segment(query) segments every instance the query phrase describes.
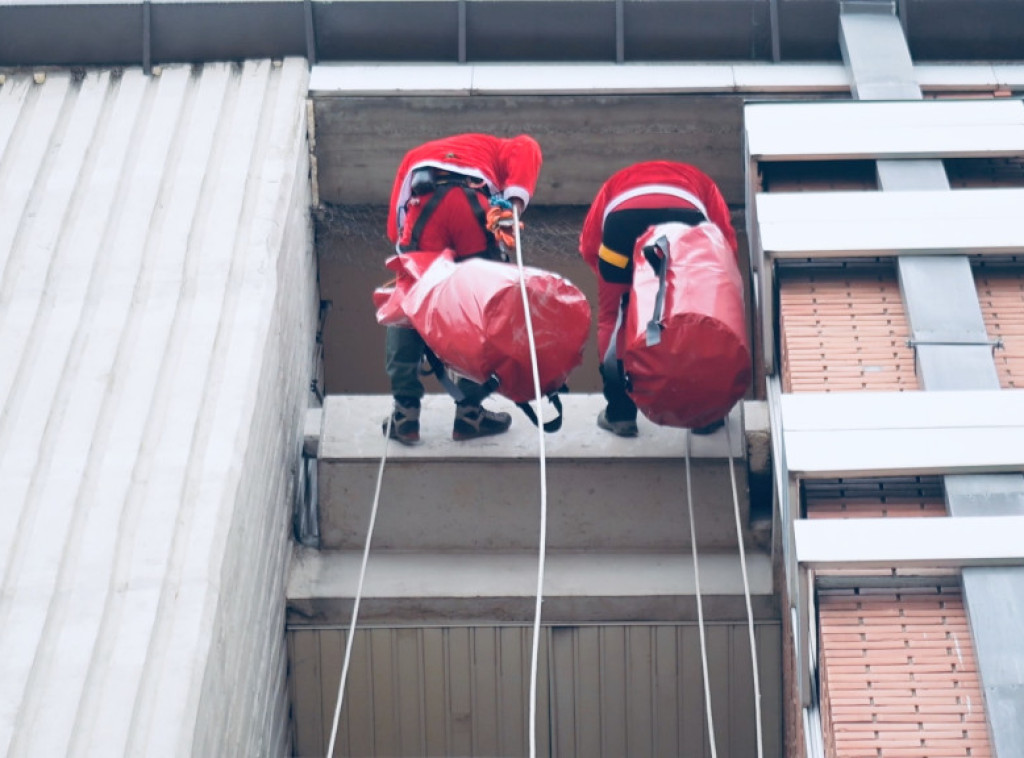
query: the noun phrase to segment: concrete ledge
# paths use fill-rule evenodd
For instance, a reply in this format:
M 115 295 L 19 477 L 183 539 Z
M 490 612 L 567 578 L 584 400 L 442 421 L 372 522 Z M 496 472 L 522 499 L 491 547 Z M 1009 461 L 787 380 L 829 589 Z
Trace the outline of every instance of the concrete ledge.
M 371 551 L 360 608 L 359 624 L 531 623 L 534 611 L 538 561 L 536 553 L 495 552 L 471 554 Z M 577 553 L 550 553 L 546 559 L 543 622 L 549 623 L 668 621 L 696 619 L 695 581 L 691 553 Z M 289 626 L 348 625 L 359 574 L 362 551 L 320 551 L 296 548 L 287 591 Z M 700 585 L 706 618 L 717 621 L 745 619 L 745 604 L 739 554 L 704 554 L 699 557 Z M 747 569 L 756 618 L 776 618 L 770 554 L 758 552 L 747 554 Z
M 424 397 L 421 415 L 422 444 L 411 448 L 386 441 L 381 432 L 381 423 L 391 410 L 392 398 L 382 395 L 336 395 L 325 397 L 319 453 L 321 461 L 379 460 L 387 449 L 388 458 L 401 461 L 424 460 L 472 461 L 477 460 L 534 460 L 538 459 L 540 442 L 537 430 L 511 401 L 497 395 L 484 404 L 492 410 L 505 410 L 513 415 L 513 427 L 504 435 L 465 442 L 455 442 L 450 439 L 455 403 L 445 394 L 431 394 Z M 596 419 L 605 402 L 599 394 L 567 394 L 562 396 L 564 414 L 562 430 L 544 436 L 545 453 L 548 459 L 633 459 L 683 458 L 686 450 L 687 430 L 658 426 L 641 416 L 638 420 L 640 435 L 632 439 L 619 438 L 597 428 Z M 690 435 L 690 452 L 694 459 L 725 458 L 730 450 L 733 458 L 743 458 L 746 453 L 744 441 L 744 403 L 740 403 L 731 411 L 728 436 L 724 429 L 707 436 Z M 540 413 L 549 419 L 555 414 L 546 400 Z M 766 415 L 750 414 L 754 423 L 767 424 Z M 731 436 L 731 449 L 726 440 Z
M 621 439 L 597 428 L 595 419 L 604 401 L 600 395 L 566 395 L 564 429 L 543 437 L 545 467 L 540 466 L 541 436 L 514 404 L 497 397 L 487 404 L 514 413 L 513 428 L 505 435 L 457 444 L 450 439 L 454 407 L 447 395 L 427 396 L 421 415 L 422 445 L 410 448 L 383 439 L 380 423 L 390 409 L 390 398 L 379 396 L 326 398 L 318 469 L 321 548 L 362 549 L 386 448 L 374 542 L 376 549 L 435 551 L 532 550 L 537 545 L 542 494 L 546 494 L 549 549 L 555 550 L 673 551 L 691 545 L 687 513 L 686 430 L 657 427 L 641 417 L 639 438 Z M 743 525 L 750 521 L 741 404 L 730 415 L 728 428 L 705 437 L 691 435 L 691 484 L 697 539 L 701 550 L 736 550 L 736 533 L 730 470 L 731 451 Z M 759 539 L 748 532 L 743 539 L 754 549 Z M 765 414 L 752 414 L 766 423 Z

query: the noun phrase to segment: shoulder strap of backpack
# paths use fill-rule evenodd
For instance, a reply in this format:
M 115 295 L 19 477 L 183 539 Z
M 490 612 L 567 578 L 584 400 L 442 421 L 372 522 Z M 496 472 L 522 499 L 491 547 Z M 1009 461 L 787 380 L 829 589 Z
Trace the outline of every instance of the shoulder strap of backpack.
M 425 204 L 416 220 L 410 235 L 410 242 L 405 246 L 404 252 L 416 251 L 420 249 L 420 239 L 427 222 L 440 202 L 447 193 L 454 185 L 450 184 L 442 184 L 436 186 L 430 197 Z
M 667 278 L 668 260 L 670 248 L 667 236 L 661 236 L 656 242 L 644 248 L 643 253 L 660 280 L 651 317 L 647 324 L 646 331 L 646 345 L 650 347 L 660 343 L 662 326 L 661 322 L 663 313 Z
M 611 337 L 600 366 L 600 372 L 605 383 L 624 393 L 630 388 L 623 374 L 622 364 L 617 352 L 618 336 L 624 322 L 629 301 L 629 291 L 622 295 L 615 325 L 612 332 Z

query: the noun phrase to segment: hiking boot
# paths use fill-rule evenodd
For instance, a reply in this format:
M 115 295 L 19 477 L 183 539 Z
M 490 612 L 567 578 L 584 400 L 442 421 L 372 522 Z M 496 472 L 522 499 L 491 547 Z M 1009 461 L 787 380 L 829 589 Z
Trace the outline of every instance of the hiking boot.
M 620 437 L 636 437 L 638 434 L 638 428 L 635 420 L 630 420 L 610 421 L 607 417 L 606 409 L 601 411 L 597 419 L 597 423 L 600 428 L 607 430 Z
M 725 419 L 723 418 L 701 427 L 691 429 L 692 433 L 698 435 L 707 435 L 711 434 L 724 426 Z
M 478 405 L 457 405 L 452 436 L 453 440 L 460 441 L 504 433 L 508 430 L 511 424 L 511 417 L 510 413 L 489 411 Z
M 420 406 L 406 405 L 396 400 L 390 418 L 385 418 L 382 425 L 383 434 L 388 435 L 390 422 L 390 438 L 395 440 L 405 445 L 415 445 L 420 443 L 419 419 L 420 413 Z

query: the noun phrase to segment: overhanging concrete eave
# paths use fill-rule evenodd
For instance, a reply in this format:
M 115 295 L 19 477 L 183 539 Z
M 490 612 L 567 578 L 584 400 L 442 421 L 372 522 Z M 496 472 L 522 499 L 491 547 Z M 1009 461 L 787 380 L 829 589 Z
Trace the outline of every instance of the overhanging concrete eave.
M 531 62 L 452 63 L 438 62 L 335 62 L 315 64 L 310 75 L 310 96 L 316 98 L 355 96 L 438 96 L 515 95 L 687 94 L 746 93 L 751 95 L 774 94 L 838 94 L 849 98 L 851 79 L 848 69 L 841 63 L 814 61 L 785 63 L 730 61 L 672 62 L 635 61 L 622 64 L 580 61 L 559 63 Z M 1008 91 L 1024 88 L 1024 62 L 990 60 L 915 65 L 914 73 L 924 92 L 965 93 Z
M 316 164 L 315 203 L 325 206 L 385 206 L 398 156 L 428 135 L 451 133 L 456 120 L 460 130 L 502 134 L 526 129 L 542 143 L 546 160 L 534 202 L 554 206 L 586 206 L 607 176 L 636 159 L 682 159 L 696 164 L 714 178 L 731 207 L 744 207 L 743 105 L 754 99 L 849 98 L 849 74 L 839 65 L 643 64 L 522 64 L 324 65 L 313 67 L 310 90 Z M 965 67 L 920 68 L 921 79 L 933 81 L 937 91 L 978 95 L 1024 88 L 1024 65 L 1007 67 L 981 64 Z

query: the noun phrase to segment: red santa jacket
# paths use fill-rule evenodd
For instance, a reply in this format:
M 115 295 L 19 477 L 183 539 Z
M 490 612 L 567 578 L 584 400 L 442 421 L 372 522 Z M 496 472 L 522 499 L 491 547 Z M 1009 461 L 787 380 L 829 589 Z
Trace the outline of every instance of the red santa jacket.
M 624 201 L 642 194 L 667 194 L 676 196 L 702 211 L 709 221 L 719 227 L 734 252 L 739 249 L 726 202 L 712 179 L 700 170 L 690 165 L 667 161 L 651 161 L 634 164 L 615 173 L 602 186 L 590 207 L 580 237 L 579 250 L 585 261 L 596 270 L 604 220 L 611 211 Z
M 542 163 L 542 155 L 538 143 L 531 137 L 524 135 L 508 138 L 501 138 L 486 134 L 468 133 L 448 137 L 425 143 L 409 151 L 404 157 L 397 171 L 391 195 L 387 225 L 387 233 L 390 240 L 397 244 L 407 202 L 411 196 L 411 174 L 418 168 L 430 166 L 474 177 L 485 181 L 490 194 L 501 194 L 507 199 L 519 198 L 526 207 L 534 191 Z

